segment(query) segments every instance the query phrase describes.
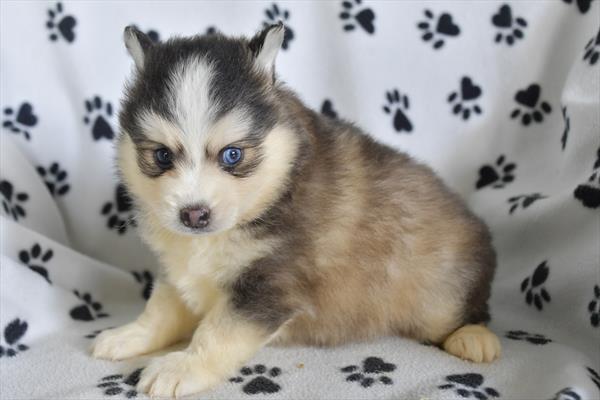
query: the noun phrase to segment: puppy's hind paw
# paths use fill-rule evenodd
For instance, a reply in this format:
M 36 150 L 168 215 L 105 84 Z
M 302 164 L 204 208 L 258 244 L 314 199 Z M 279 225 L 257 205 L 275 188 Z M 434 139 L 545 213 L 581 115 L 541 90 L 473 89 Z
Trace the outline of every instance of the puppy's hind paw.
M 465 325 L 454 332 L 444 341 L 443 346 L 445 351 L 462 359 L 478 363 L 488 363 L 493 361 L 499 357 L 501 352 L 501 347 L 498 337 L 486 327 L 482 325 Z

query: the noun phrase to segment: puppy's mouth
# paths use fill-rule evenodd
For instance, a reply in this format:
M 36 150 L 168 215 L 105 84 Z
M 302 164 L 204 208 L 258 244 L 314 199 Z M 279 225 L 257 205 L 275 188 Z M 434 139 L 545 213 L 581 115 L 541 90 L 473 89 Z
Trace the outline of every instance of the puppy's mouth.
M 195 228 L 187 227 L 180 225 L 177 231 L 179 233 L 190 236 L 197 236 L 210 234 L 215 232 L 215 231 L 212 227 L 200 228 Z

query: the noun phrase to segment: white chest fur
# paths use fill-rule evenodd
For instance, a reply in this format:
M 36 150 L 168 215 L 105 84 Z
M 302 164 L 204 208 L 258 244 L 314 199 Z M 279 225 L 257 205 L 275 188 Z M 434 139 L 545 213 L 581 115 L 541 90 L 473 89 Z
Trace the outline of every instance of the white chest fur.
M 200 314 L 215 300 L 217 296 L 223 295 L 223 288 L 236 279 L 245 268 L 255 260 L 265 256 L 272 250 L 276 243 L 273 239 L 256 240 L 246 232 L 238 230 L 234 230 L 214 235 L 185 236 L 163 231 L 150 233 L 146 232 L 144 238 L 159 255 L 165 274 L 166 281 L 176 287 L 182 298 L 193 312 Z

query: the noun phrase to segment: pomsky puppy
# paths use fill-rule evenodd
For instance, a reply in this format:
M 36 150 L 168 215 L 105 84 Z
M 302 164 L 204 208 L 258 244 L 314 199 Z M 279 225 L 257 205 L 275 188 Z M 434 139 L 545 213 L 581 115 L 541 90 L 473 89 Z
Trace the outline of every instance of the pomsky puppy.
M 137 389 L 153 396 L 181 396 L 206 390 L 225 380 L 267 343 L 330 346 L 387 335 L 399 335 L 438 345 L 454 356 L 475 362 L 490 362 L 500 355 L 499 339 L 483 325 L 489 320 L 487 303 L 496 260 L 488 229 L 430 169 L 394 149 L 378 143 L 349 122 L 328 118 L 306 107 L 275 75 L 275 60 L 285 34 L 283 24 L 269 26 L 250 40 L 219 34 L 173 39 L 156 44 L 134 27 L 125 28 L 125 44 L 137 67 L 132 80 L 127 86 L 120 116 L 121 131 L 117 146 L 119 172 L 137 207 L 140 234 L 161 260 L 162 272 L 143 313 L 132 323 L 100 333 L 93 346 L 93 356 L 117 361 L 158 350 L 188 338 L 188 348 L 153 359 L 142 373 Z

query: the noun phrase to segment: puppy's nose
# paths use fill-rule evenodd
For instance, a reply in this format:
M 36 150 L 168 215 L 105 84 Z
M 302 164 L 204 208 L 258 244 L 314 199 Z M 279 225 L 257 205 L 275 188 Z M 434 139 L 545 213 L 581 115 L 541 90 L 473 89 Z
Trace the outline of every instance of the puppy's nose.
M 210 211 L 208 207 L 202 206 L 190 206 L 192 207 L 187 207 L 180 210 L 180 220 L 185 226 L 190 228 L 195 229 L 205 228 L 209 223 L 210 215 Z

